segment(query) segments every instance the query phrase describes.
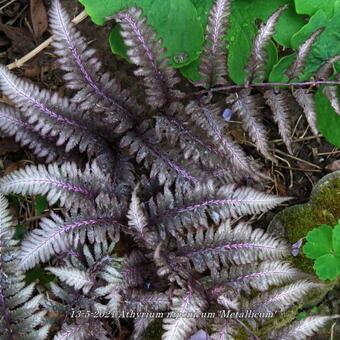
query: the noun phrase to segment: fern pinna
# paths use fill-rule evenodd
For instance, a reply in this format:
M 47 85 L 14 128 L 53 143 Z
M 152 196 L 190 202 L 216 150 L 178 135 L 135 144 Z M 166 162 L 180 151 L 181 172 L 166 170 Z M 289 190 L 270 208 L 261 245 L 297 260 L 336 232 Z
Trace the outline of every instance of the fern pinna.
M 0 307 L 2 311 L 0 334 L 6 338 L 42 339 L 52 335 L 56 339 L 110 339 L 120 330 L 122 322 L 128 322 L 122 313 L 163 312 L 163 339 L 187 339 L 199 329 L 205 329 L 213 339 L 234 339 L 242 331 L 255 338 L 265 320 L 215 318 L 212 322 L 202 316 L 204 312 L 242 311 L 249 309 L 257 312 L 276 313 L 285 311 L 309 292 L 323 288 L 322 284 L 291 266 L 288 259 L 292 248 L 287 242 L 250 225 L 244 218 L 269 211 L 290 199 L 272 195 L 242 184 L 245 178 L 250 177 L 260 184 L 270 179 L 259 161 L 248 155 L 226 131 L 221 112 L 226 103 L 240 118 L 259 152 L 269 159 L 273 158 L 267 136 L 267 132 L 260 118 L 260 108 L 266 104 L 271 110 L 289 152 L 293 152 L 290 106 L 295 102 L 301 106 L 313 133 L 317 133 L 313 95 L 307 87 L 293 83 L 303 69 L 309 50 L 322 31 L 317 31 L 302 45 L 288 74 L 293 86 L 287 87 L 263 83 L 267 44 L 275 32 L 276 23 L 286 7 L 279 8 L 260 29 L 247 67 L 248 77 L 244 87 L 229 85 L 226 64 L 225 38 L 231 6 L 229 0 L 216 0 L 210 14 L 200 68 L 201 79 L 196 85 L 202 89 L 197 92 L 185 93 L 179 87 L 180 80 L 169 66 L 162 45 L 138 8 L 131 8 L 118 14 L 115 18 L 120 24 L 130 60 L 138 66 L 135 75 L 142 78 L 146 89 L 145 103 L 139 103 L 130 92 L 108 73 L 104 71 L 94 52 L 72 24 L 68 15 L 58 0 L 53 0 L 50 15 L 53 43 L 67 87 L 75 93 L 71 99 L 52 93 L 14 75 L 4 67 L 0 68 L 0 84 L 3 92 L 16 106 L 0 105 L 1 130 L 49 164 L 31 165 L 11 173 L 0 180 L 0 189 L 3 194 L 45 195 L 50 205 L 59 204 L 64 215 L 53 213 L 41 219 L 39 227 L 31 231 L 20 245 L 12 241 L 9 213 L 3 197 L 0 203 Z M 268 336 L 274 339 L 303 339 L 311 335 L 322 325 L 336 316 L 318 316 L 272 331 Z M 58 277 L 45 295 L 37 294 L 30 300 L 30 295 L 36 292 L 33 284 L 25 288 L 23 272 L 47 262 L 45 269 Z M 139 339 L 154 320 L 135 313 L 133 339 Z M 333 63 L 338 60 L 334 57 L 319 70 L 317 77 L 325 81 L 330 75 Z M 48 321 L 52 326 L 49 336 L 44 314 L 57 310 L 64 318 L 52 318 Z M 325 92 L 335 107 L 339 106 L 332 87 L 326 87 Z M 231 89 L 222 104 L 213 94 L 224 89 Z M 123 258 L 113 254 L 124 242 L 128 245 Z

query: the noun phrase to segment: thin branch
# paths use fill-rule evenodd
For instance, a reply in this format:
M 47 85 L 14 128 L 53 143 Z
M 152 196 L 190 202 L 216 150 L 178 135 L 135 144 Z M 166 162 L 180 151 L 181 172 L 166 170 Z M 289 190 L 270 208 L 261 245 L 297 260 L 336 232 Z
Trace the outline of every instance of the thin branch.
M 30 52 L 18 60 L 6 66 L 10 70 L 22 67 L 25 63 L 32 59 L 51 44 L 53 40 L 53 35 L 50 37 Z M 82 11 L 81 13 L 72 20 L 72 22 L 76 25 L 80 23 L 89 16 L 88 15 L 85 11 Z
M 203 90 L 195 92 L 188 94 L 188 96 L 200 96 L 208 93 L 215 92 L 229 91 L 240 90 L 246 88 L 262 88 L 285 87 L 293 87 L 300 88 L 314 86 L 322 85 L 326 85 L 331 86 L 340 85 L 340 81 L 309 81 L 307 82 L 282 82 L 260 83 L 247 84 L 237 85 L 232 85 L 220 86 L 212 88 L 208 90 Z

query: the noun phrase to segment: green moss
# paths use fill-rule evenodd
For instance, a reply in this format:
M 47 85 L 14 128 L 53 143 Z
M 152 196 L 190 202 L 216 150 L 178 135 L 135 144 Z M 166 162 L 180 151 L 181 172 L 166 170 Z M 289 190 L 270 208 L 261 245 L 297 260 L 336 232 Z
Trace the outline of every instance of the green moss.
M 322 224 L 335 225 L 340 216 L 340 172 L 336 172 L 324 177 L 315 187 L 311 195 L 310 201 L 308 203 L 291 207 L 284 210 L 276 216 L 271 224 L 271 228 L 275 229 L 274 225 L 279 225 L 284 229 L 284 233 L 290 243 L 295 243 L 300 239 L 306 237 L 307 233 L 314 228 Z M 313 265 L 313 261 L 306 258 L 302 253 L 292 259 L 293 264 L 297 267 L 306 272 L 314 274 Z
M 161 340 L 163 332 L 164 332 L 162 328 L 162 323 L 163 319 L 154 319 L 156 320 L 152 322 L 145 332 L 143 336 L 143 340 Z

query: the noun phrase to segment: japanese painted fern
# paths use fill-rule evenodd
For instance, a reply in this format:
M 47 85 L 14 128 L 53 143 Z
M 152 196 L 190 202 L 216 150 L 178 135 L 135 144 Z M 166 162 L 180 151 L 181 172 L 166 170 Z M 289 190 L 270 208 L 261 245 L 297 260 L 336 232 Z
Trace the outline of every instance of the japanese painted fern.
M 275 196 L 243 184 L 245 176 L 260 182 L 270 179 L 259 162 L 245 153 L 227 132 L 221 113 L 223 105 L 214 95 L 215 90 L 228 84 L 225 38 L 231 8 L 229 0 L 216 0 L 210 14 L 200 68 L 201 80 L 196 85 L 204 90 L 188 94 L 178 88 L 180 80 L 168 63 L 162 45 L 138 8 L 131 8 L 118 14 L 115 19 L 121 24 L 122 36 L 129 49 L 130 60 L 138 66 L 134 74 L 144 80 L 146 100 L 142 104 L 102 67 L 93 50 L 72 24 L 68 15 L 58 0 L 53 0 L 50 16 L 51 29 L 54 35 L 53 45 L 67 86 L 75 94 L 69 99 L 47 91 L 11 73 L 4 67 L 0 67 L 0 85 L 3 92 L 16 106 L 0 105 L 0 129 L 49 164 L 31 165 L 0 178 L 0 189 L 3 194 L 45 195 L 50 205 L 58 204 L 63 209 L 62 214 L 53 213 L 41 219 L 39 227 L 32 230 L 19 246 L 12 238 L 13 234 L 6 202 L 2 196 L 0 200 L 0 308 L 2 312 L 0 335 L 12 339 L 42 339 L 47 337 L 48 327 L 43 319 L 47 310 L 63 317 L 48 321 L 55 324 L 51 335 L 56 339 L 112 339 L 121 329 L 121 312 L 161 312 L 163 317 L 163 340 L 188 339 L 198 328 L 210 329 L 212 339 L 232 339 L 240 330 L 257 333 L 263 320 L 256 322 L 217 318 L 209 326 L 205 318 L 196 316 L 209 311 L 240 311 L 248 309 L 275 313 L 286 310 L 311 291 L 323 286 L 289 264 L 290 246 L 287 242 L 252 226 L 244 218 L 265 212 L 290 199 Z M 313 95 L 304 87 L 257 89 L 255 82 L 263 82 L 267 45 L 274 34 L 277 21 L 286 7 L 281 7 L 259 29 L 247 68 L 248 77 L 243 89 L 229 93 L 225 100 L 240 118 L 259 152 L 269 159 L 273 159 L 267 137 L 267 132 L 260 118 L 261 110 L 265 103 L 272 112 L 289 152 L 293 152 L 291 137 L 292 129 L 290 108 L 293 101 L 300 105 L 313 132 L 317 133 Z M 283 339 L 301 339 L 309 336 L 332 317 L 325 316 L 308 319 L 284 329 L 274 329 L 270 337 Z M 30 299 L 35 290 L 33 284 L 24 288 L 24 272 L 38 265 L 48 263 L 45 268 L 57 277 L 44 298 L 39 293 Z M 310 48 L 322 31 L 312 35 L 300 49 L 288 75 L 291 82 L 302 72 Z M 153 321 L 136 314 L 132 337 L 138 340 Z M 338 60 L 333 58 L 319 72 L 319 79 L 328 79 L 332 64 Z M 334 107 L 339 106 L 333 90 L 325 88 Z M 115 255 L 123 246 L 124 250 L 122 257 Z

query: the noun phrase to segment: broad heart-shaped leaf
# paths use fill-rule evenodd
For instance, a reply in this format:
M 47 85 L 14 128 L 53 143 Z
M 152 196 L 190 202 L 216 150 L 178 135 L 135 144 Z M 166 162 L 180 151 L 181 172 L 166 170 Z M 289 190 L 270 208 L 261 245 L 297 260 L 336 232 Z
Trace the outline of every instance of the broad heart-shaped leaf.
M 313 15 L 308 23 L 295 34 L 292 37 L 291 41 L 293 49 L 296 49 L 314 32 L 321 27 L 325 29 L 318 38 L 311 50 L 307 59 L 306 66 L 303 73 L 298 80 L 301 81 L 309 80 L 321 66 L 332 57 L 340 55 L 339 33 L 340 31 L 340 1 L 337 0 L 334 6 L 334 15 L 329 19 L 323 10 L 320 10 Z M 286 70 L 294 60 L 294 56 L 282 58 L 274 67 L 269 77 L 269 81 L 286 81 L 288 78 L 284 75 Z M 340 67 L 339 61 L 336 65 L 337 69 Z
M 340 116 L 336 113 L 329 100 L 323 93 L 323 88 L 320 88 L 317 92 L 315 96 L 316 108 L 318 116 L 318 126 L 319 130 L 323 136 L 327 139 L 327 141 L 340 148 Z M 338 94 L 340 99 L 340 87 L 338 87 Z
M 305 24 L 304 17 L 296 14 L 294 8 L 293 0 L 274 0 L 270 1 L 264 0 L 234 0 L 232 3 L 231 15 L 227 38 L 228 44 L 228 68 L 230 77 L 236 84 L 243 84 L 245 79 L 245 67 L 248 61 L 255 36 L 258 30 L 257 21 L 265 22 L 271 14 L 272 14 L 280 7 L 285 4 L 290 4 L 289 9 L 284 12 L 277 25 L 275 39 L 279 44 L 286 47 L 290 47 L 290 40 L 293 34 L 297 32 Z M 204 28 L 208 19 L 203 16 L 208 15 L 211 6 L 207 6 L 207 2 L 213 3 L 213 0 L 192 0 L 196 7 L 199 15 Z M 198 68 L 199 70 L 199 61 L 197 60 L 180 70 L 185 77 L 195 81 L 199 79 Z M 268 73 L 276 62 L 277 58 L 277 50 L 275 44 L 273 43 L 269 45 L 267 52 L 268 54 L 268 61 L 267 65 Z
M 295 0 L 296 13 L 301 14 L 305 14 L 310 15 L 310 16 L 314 14 L 320 9 L 321 9 L 329 15 L 333 14 L 334 4 L 337 0 Z
M 315 269 L 316 273 L 320 279 L 325 280 L 335 280 L 340 273 L 340 256 L 331 254 L 326 254 L 316 259 L 315 263 L 313 267 Z
M 203 28 L 198 18 L 196 9 L 190 0 L 104 0 L 80 0 L 93 21 L 98 24 L 104 24 L 105 20 L 120 11 L 133 6 L 140 7 L 143 11 L 144 15 L 148 18 L 148 22 L 162 40 L 171 64 L 174 67 L 181 67 L 188 64 L 197 59 L 201 51 L 203 43 Z M 125 52 L 118 28 L 114 28 L 110 35 L 110 43 L 112 51 L 126 57 Z
M 303 246 L 303 251 L 306 256 L 311 259 L 316 259 L 324 255 L 330 254 L 333 250 L 332 237 L 333 228 L 327 225 L 322 225 L 319 227 L 314 229 L 308 233 L 306 238 L 308 242 Z
M 340 220 L 339 220 L 337 225 L 334 227 L 333 232 L 333 248 L 337 256 L 340 256 Z

